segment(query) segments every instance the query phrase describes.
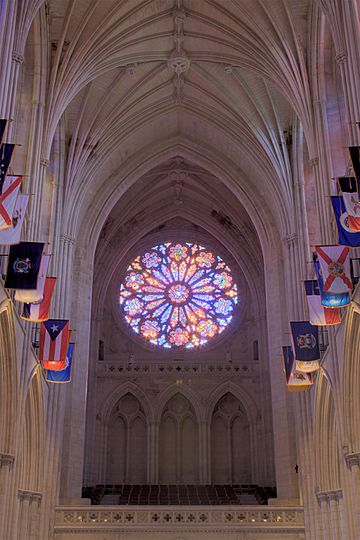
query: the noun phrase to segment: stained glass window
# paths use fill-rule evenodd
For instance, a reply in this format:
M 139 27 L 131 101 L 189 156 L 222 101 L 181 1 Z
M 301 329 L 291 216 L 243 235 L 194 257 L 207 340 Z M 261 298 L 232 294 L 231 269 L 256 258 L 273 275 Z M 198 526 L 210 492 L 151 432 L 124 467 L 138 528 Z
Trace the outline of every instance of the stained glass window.
M 120 286 L 120 303 L 123 316 L 133 331 L 155 345 L 170 349 L 194 348 L 204 345 L 212 338 L 222 333 L 231 321 L 238 298 L 236 285 L 232 276 L 231 271 L 222 258 L 196 243 L 165 243 L 153 247 L 135 259 L 128 268 Z

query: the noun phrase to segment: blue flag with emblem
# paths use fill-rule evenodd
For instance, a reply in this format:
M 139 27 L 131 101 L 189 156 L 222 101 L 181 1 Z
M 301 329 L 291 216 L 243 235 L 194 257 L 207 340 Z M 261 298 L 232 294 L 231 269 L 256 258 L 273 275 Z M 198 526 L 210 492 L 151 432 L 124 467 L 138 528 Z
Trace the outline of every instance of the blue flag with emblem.
M 294 322 L 290 322 L 292 338 L 293 351 L 295 359 L 299 361 L 312 361 L 320 359 L 320 354 L 318 336 L 318 327 L 311 325 L 309 321 L 296 321 Z
M 67 383 L 71 382 L 71 369 L 73 357 L 74 348 L 75 344 L 73 343 L 69 343 L 66 356 L 65 368 L 59 371 L 47 370 L 46 373 L 46 381 L 54 383 Z
M 331 293 L 324 291 L 323 278 L 321 273 L 320 264 L 318 261 L 314 261 L 314 266 L 316 273 L 320 292 L 321 298 L 321 302 L 324 307 L 335 308 L 344 307 L 350 304 L 350 295 L 348 292 L 340 293 Z
M 2 194 L 3 186 L 4 182 L 10 163 L 15 145 L 13 144 L 4 143 L 0 145 L 0 195 Z
M 10 248 L 8 263 L 7 274 L 5 282 L 5 288 L 14 289 L 27 289 L 31 290 L 37 288 L 37 283 L 44 243 L 34 242 L 20 242 L 19 244 L 13 245 Z
M 360 232 L 354 231 L 349 228 L 348 217 L 343 199 L 340 195 L 338 196 L 332 196 L 331 199 L 334 213 L 336 220 L 338 230 L 339 244 L 354 247 L 360 247 Z

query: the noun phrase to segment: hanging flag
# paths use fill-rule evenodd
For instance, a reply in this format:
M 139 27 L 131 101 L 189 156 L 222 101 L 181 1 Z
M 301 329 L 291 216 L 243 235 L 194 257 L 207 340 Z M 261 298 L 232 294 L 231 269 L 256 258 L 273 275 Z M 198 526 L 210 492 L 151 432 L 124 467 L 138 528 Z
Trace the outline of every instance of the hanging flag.
M 298 392 L 303 391 L 309 388 L 313 383 L 313 382 L 309 373 L 304 373 L 296 369 L 296 364 L 291 346 L 282 347 L 283 353 L 283 359 L 287 390 L 290 392 Z
M 0 197 L 0 230 L 5 230 L 12 227 L 12 220 L 16 202 L 18 194 L 22 180 L 22 176 L 7 176 L 4 181 L 3 186 L 3 191 Z
M 339 294 L 330 293 L 324 291 L 323 280 L 320 267 L 320 263 L 317 261 L 313 263 L 316 272 L 319 289 L 321 297 L 321 301 L 322 305 L 326 307 L 333 308 L 345 307 L 350 304 L 350 295 L 348 292 Z
M 44 368 L 56 371 L 59 371 L 65 368 L 66 360 L 66 355 L 71 334 L 68 320 L 50 319 L 47 321 L 41 323 L 40 332 L 40 344 L 39 359 L 42 363 Z
M 292 347 L 295 359 L 297 361 L 302 362 L 296 364 L 296 369 L 309 372 L 314 371 L 319 368 L 319 364 L 320 354 L 318 336 L 318 327 L 312 325 L 307 321 L 296 321 L 291 323 L 290 321 L 292 341 Z
M 355 176 L 357 180 L 357 186 L 359 194 L 360 192 L 360 147 L 358 146 L 351 146 L 350 148 L 349 146 L 350 155 L 354 171 Z
M 350 259 L 349 254 L 350 248 L 336 245 L 328 245 L 324 246 L 316 246 L 316 253 L 317 253 L 323 278 L 323 287 L 325 292 L 329 292 L 337 294 L 351 291 L 353 287 L 350 274 Z
M 350 229 L 354 232 L 360 231 L 360 202 L 359 198 L 357 182 L 355 177 L 339 177 L 338 180 L 341 189 L 346 210 L 348 217 L 348 225 Z
M 322 326 L 335 325 L 341 323 L 340 308 L 329 308 L 322 305 L 319 286 L 317 280 L 307 280 L 304 282 L 306 295 L 309 311 L 309 322 L 315 326 Z
M 5 143 L 0 145 L 0 194 L 2 194 L 3 189 L 3 185 L 7 172 L 11 159 L 15 145 L 13 144 L 12 144 Z
M 17 197 L 13 214 L 12 223 L 12 227 L 6 230 L 0 231 L 0 245 L 12 245 L 20 243 L 21 230 L 24 219 L 29 197 L 30 196 L 19 193 Z
M 42 254 L 44 243 L 32 242 L 21 242 L 18 244 L 10 246 L 8 261 L 7 274 L 5 282 L 5 288 L 14 289 L 36 289 Z
M 49 255 L 42 255 L 40 264 L 40 268 L 38 273 L 36 289 L 26 289 L 16 290 L 14 298 L 17 301 L 25 303 L 33 303 L 42 302 L 44 295 L 44 289 L 50 257 Z
M 0 144 L 2 144 L 6 127 L 7 123 L 7 119 L 0 119 Z
M 20 318 L 33 322 L 43 322 L 49 320 L 49 315 L 52 296 L 56 282 L 57 277 L 46 277 L 43 295 L 43 300 L 38 303 L 25 303 L 23 307 L 23 312 Z
M 300 361 L 296 360 L 296 371 L 298 371 L 304 373 L 312 373 L 316 371 L 320 368 L 320 364 L 319 360 L 309 361 Z
M 46 370 L 46 381 L 54 383 L 67 383 L 71 382 L 71 370 L 73 355 L 74 348 L 75 344 L 73 343 L 69 343 L 67 352 L 66 356 L 65 367 L 63 370 L 53 371 L 55 370 Z
M 338 231 L 339 240 L 339 244 L 354 247 L 360 247 L 360 232 L 356 232 L 350 229 L 348 221 L 348 215 L 346 211 L 345 205 L 342 197 L 340 196 L 332 196 L 331 199 L 334 212 L 336 220 Z

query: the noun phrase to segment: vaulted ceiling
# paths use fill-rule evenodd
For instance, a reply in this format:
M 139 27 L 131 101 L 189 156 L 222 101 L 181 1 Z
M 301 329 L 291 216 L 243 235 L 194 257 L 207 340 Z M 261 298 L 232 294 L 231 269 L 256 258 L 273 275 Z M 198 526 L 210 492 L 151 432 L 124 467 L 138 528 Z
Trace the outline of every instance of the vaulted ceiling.
M 237 235 L 246 260 L 252 261 L 242 268 L 251 276 L 251 266 L 261 267 L 261 243 L 271 241 L 271 230 L 277 230 L 281 237 L 291 232 L 294 212 L 289 141 L 291 126 L 297 116 L 301 120 L 308 145 L 311 141 L 312 114 L 307 65 L 307 54 L 312 15 L 317 6 L 308 0 L 50 0 L 47 4 L 51 30 L 52 72 L 47 101 L 47 135 L 50 148 L 59 120 L 63 119 L 68 150 L 64 198 L 69 229 L 76 230 L 86 222 L 88 239 L 96 243 L 100 234 L 99 259 L 104 262 L 109 239 L 118 238 L 127 223 L 135 223 L 127 232 L 127 250 L 161 222 L 179 216 L 196 224 L 230 248 L 236 236 L 234 230 L 247 232 Z

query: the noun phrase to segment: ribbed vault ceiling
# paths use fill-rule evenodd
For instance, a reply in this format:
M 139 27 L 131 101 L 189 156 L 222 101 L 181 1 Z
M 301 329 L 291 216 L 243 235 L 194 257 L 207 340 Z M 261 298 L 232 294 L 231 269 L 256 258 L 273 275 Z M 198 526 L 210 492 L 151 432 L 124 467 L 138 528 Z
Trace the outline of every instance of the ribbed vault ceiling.
M 309 85 L 306 68 L 308 39 L 311 16 L 317 6 L 307 0 L 50 0 L 48 4 L 51 24 L 52 72 L 47 109 L 47 136 L 49 151 L 60 117 L 64 119 L 68 156 L 65 180 L 65 202 L 67 227 L 75 233 L 86 222 L 88 237 L 96 240 L 105 223 L 107 240 L 116 237 L 126 224 L 142 214 L 141 226 L 130 231 L 134 243 L 152 229 L 158 213 L 170 219 L 177 215 L 196 222 L 217 236 L 213 210 L 226 215 L 234 226 L 247 231 L 242 242 L 245 255 L 261 265 L 260 243 L 269 239 L 268 233 L 273 227 L 282 236 L 291 233 L 293 218 L 292 176 L 287 136 L 295 117 L 301 120 L 309 147 L 312 118 Z M 181 186 L 183 200 L 180 205 L 168 173 L 176 169 L 187 176 Z M 226 233 L 230 245 L 232 231 L 228 229 Z

